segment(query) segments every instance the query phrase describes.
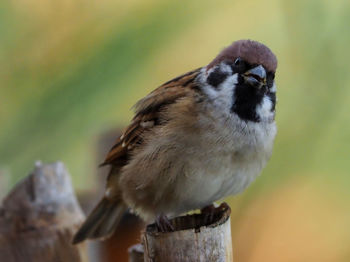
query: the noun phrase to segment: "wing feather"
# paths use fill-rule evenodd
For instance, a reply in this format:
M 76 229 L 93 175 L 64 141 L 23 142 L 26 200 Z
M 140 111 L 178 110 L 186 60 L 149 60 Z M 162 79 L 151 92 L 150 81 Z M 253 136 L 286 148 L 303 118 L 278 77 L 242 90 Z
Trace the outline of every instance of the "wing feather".
M 189 92 L 191 92 L 196 89 L 195 80 L 201 68 L 199 68 L 175 78 L 167 82 L 156 89 L 144 98 L 137 102 L 134 107 L 135 111 L 135 115 L 130 125 L 126 128 L 121 137 L 117 139 L 114 145 L 108 153 L 103 165 L 109 164 L 114 165 L 124 165 L 132 150 L 138 145 L 142 144 L 142 137 L 145 132 L 161 124 L 160 113 L 164 107 L 175 102 L 178 99 L 185 96 Z

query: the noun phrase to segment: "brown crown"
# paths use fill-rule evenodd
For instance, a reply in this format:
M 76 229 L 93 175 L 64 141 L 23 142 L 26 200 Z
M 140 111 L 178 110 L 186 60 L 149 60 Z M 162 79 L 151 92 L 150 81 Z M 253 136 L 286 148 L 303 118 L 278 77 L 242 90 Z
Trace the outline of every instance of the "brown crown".
M 239 40 L 234 42 L 223 50 L 207 67 L 208 69 L 218 64 L 223 61 L 235 61 L 235 59 L 239 57 L 247 62 L 251 64 L 260 64 L 264 66 L 267 70 L 271 72 L 275 72 L 277 67 L 277 61 L 276 57 L 268 47 L 256 41 L 248 40 Z

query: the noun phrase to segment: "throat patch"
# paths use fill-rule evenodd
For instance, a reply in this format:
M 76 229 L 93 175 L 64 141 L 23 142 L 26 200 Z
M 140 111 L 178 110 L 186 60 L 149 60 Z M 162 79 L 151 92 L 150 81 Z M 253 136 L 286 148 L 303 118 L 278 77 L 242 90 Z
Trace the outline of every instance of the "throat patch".
M 259 122 L 260 120 L 259 116 L 257 115 L 256 110 L 257 106 L 261 103 L 262 100 L 264 95 L 257 92 L 256 88 L 253 87 L 249 85 L 244 84 L 240 83 L 242 84 L 237 85 L 233 98 L 234 102 L 232 106 L 231 111 L 235 113 L 240 117 L 245 120 L 247 120 L 255 122 Z

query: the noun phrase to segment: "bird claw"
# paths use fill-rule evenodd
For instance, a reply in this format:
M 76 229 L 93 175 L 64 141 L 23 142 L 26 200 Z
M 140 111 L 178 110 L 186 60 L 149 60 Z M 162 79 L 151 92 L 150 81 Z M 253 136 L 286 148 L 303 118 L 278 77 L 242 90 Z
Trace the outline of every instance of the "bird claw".
M 229 209 L 229 207 L 227 203 L 224 202 L 219 205 L 221 206 L 216 207 L 212 204 L 204 207 L 204 208 L 201 209 L 201 214 L 205 215 L 204 216 L 204 223 L 207 225 L 209 225 L 215 222 L 215 215 L 222 211 Z
M 214 219 L 214 214 L 215 216 L 216 209 L 214 205 L 215 204 L 211 204 L 211 205 L 206 206 L 200 210 L 202 212 L 200 213 L 204 215 L 204 224 L 207 225 L 211 224 Z
M 176 230 L 170 221 L 167 217 L 167 216 L 163 214 L 156 216 L 156 223 L 158 230 L 159 231 L 164 233 L 165 232 L 172 232 Z

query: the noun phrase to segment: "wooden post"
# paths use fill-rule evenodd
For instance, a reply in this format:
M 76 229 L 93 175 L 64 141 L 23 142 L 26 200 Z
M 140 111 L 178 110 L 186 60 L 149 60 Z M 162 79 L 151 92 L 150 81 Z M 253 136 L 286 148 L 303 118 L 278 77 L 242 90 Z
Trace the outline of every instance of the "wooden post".
M 164 261 L 171 262 L 233 262 L 230 222 L 230 209 L 226 203 L 217 208 L 211 224 L 205 224 L 209 214 L 196 214 L 173 218 L 171 222 L 176 231 L 163 233 L 158 231 L 155 224 L 148 225 L 142 235 L 142 242 L 144 249 L 144 262 L 160 262 Z M 131 248 L 128 254 L 133 254 L 133 248 Z M 130 262 L 135 261 L 139 262 L 140 260 L 130 260 Z
M 15 187 L 5 198 L 0 209 L 0 260 L 8 262 L 48 262 L 46 261 L 64 262 L 68 261 L 75 262 L 87 261 L 85 254 L 83 245 L 75 246 L 71 244 L 72 236 L 85 217 L 80 208 L 73 191 L 69 175 L 62 163 L 57 162 L 52 164 L 45 165 L 37 163 L 33 172 L 22 181 L 18 183 Z

